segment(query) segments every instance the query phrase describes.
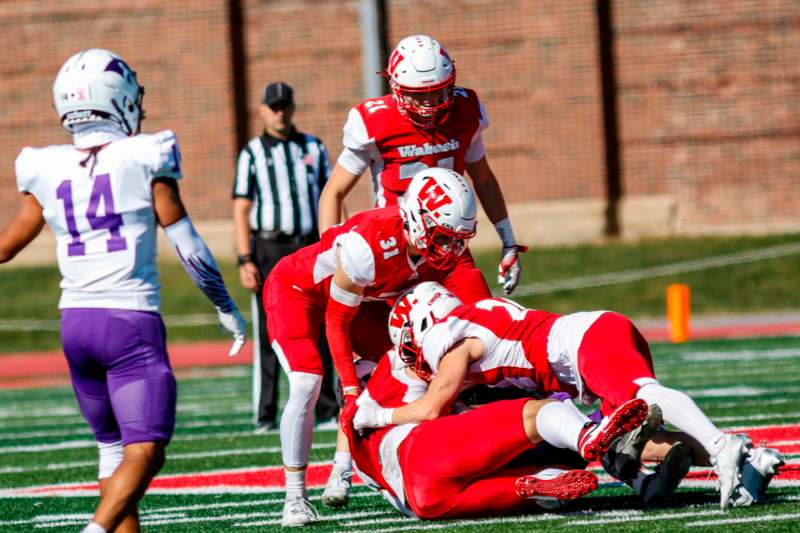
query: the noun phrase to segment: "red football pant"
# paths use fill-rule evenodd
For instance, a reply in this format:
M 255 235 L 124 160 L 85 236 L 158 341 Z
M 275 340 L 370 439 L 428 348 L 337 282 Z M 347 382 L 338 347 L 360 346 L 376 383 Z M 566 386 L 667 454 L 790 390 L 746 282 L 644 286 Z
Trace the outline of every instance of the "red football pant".
M 419 424 L 401 444 L 398 450 L 399 461 L 403 473 L 405 498 L 409 506 L 419 518 L 436 519 L 475 516 L 499 516 L 538 508 L 534 501 L 520 497 L 516 492 L 515 483 L 520 476 L 533 473 L 530 467 L 511 468 L 503 467 L 522 452 L 533 447 L 524 431 L 522 416 L 523 408 L 528 399 L 519 399 L 494 402 L 464 414 L 448 416 Z
M 475 264 L 474 259 L 468 248 L 458 259 L 452 270 L 443 281 L 442 284 L 463 302 L 469 304 L 492 296 L 488 286 L 481 272 Z
M 605 312 L 586 331 L 578 351 L 578 367 L 584 385 L 602 400 L 601 410 L 606 416 L 623 403 L 634 398 L 643 380 L 652 382 L 655 378 L 653 363 L 647 341 L 628 318 L 617 313 Z
M 323 375 L 324 373 L 322 361 L 318 346 L 320 329 L 324 322 L 325 311 L 318 302 L 293 287 L 291 281 L 284 280 L 279 276 L 270 276 L 264 288 L 264 305 L 269 337 L 272 342 L 277 342 L 280 347 L 279 356 L 284 357 L 282 364 L 288 365 L 287 370 Z M 392 346 L 388 333 L 388 318 L 389 308 L 385 302 L 362 302 L 350 325 L 350 334 L 353 351 L 361 357 L 376 361 Z

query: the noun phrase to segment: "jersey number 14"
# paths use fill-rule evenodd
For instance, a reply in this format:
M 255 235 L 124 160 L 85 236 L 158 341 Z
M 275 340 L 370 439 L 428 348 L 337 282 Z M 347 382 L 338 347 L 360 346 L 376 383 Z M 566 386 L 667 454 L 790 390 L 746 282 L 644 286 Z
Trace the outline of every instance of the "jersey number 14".
M 107 229 L 111 235 L 106 242 L 107 252 L 115 252 L 128 249 L 125 238 L 121 236 L 119 227 L 123 225 L 122 216 L 115 212 L 109 173 L 95 176 L 88 207 L 85 215 L 92 230 Z M 85 256 L 85 243 L 81 240 L 81 236 L 76 223 L 72 193 L 72 180 L 63 180 L 56 191 L 58 199 L 63 200 L 67 228 L 72 238 L 68 246 L 68 256 Z M 98 215 L 101 200 L 103 201 L 105 215 Z

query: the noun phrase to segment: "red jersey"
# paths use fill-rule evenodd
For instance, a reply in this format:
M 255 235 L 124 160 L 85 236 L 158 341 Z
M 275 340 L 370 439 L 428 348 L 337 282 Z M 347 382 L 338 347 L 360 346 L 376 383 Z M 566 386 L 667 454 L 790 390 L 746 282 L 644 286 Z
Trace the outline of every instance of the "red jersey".
M 348 436 L 352 455 L 360 474 L 364 474 L 374 487 L 387 491 L 402 503 L 404 502 L 402 475 L 397 457 L 397 448 L 416 424 L 406 424 L 401 426 L 392 425 L 382 428 L 365 430 L 363 435 L 350 431 Z M 407 368 L 399 359 L 395 350 L 391 350 L 388 354 L 380 360 L 361 395 L 358 400 L 359 404 L 369 401 L 375 401 L 383 408 L 395 408 L 408 404 L 424 395 L 428 387 L 427 383 L 407 373 Z
M 368 210 L 355 215 L 343 223 L 332 227 L 323 233 L 319 242 L 309 245 L 282 259 L 271 272 L 270 276 L 277 276 L 312 298 L 325 308 L 329 297 L 330 285 L 338 263 L 336 257 L 337 249 L 342 264 L 349 277 L 358 285 L 364 287 L 363 300 L 385 300 L 394 297 L 407 288 L 425 280 L 441 280 L 446 273 L 435 269 L 421 259 L 416 264 L 410 259 L 401 216 L 397 205 L 385 208 Z
M 491 298 L 458 307 L 443 321 L 433 326 L 424 337 L 422 348 L 424 358 L 435 374 L 443 355 L 460 340 L 470 337 L 481 339 L 486 351 L 481 359 L 470 364 L 465 380 L 469 383 L 503 387 L 516 387 L 525 389 L 542 396 L 564 389 L 551 367 L 548 357 L 548 341 L 552 325 L 560 315 L 543 311 L 526 309 L 508 300 L 500 298 Z
M 454 90 L 454 103 L 449 115 L 444 123 L 426 130 L 415 125 L 400 113 L 392 94 L 366 100 L 351 110 L 344 128 L 343 144 L 345 149 L 337 162 L 350 172 L 360 175 L 369 167 L 372 174 L 377 207 L 396 204 L 397 197 L 403 194 L 415 173 L 429 167 L 445 167 L 464 175 L 465 162 L 476 162 L 484 156 L 484 149 L 480 134 L 489 124 L 475 91 L 457 86 Z

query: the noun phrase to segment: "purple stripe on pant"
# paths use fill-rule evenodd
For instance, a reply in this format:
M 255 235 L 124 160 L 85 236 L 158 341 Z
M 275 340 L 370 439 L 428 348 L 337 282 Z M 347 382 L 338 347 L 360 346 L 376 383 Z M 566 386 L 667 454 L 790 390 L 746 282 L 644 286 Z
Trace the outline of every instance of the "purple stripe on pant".
M 61 332 L 63 348 L 69 365 L 74 392 L 82 413 L 100 442 L 122 441 L 125 445 L 138 442 L 169 441 L 174 430 L 175 420 L 176 385 L 166 350 L 166 332 L 159 313 L 95 308 L 72 308 L 61 310 Z

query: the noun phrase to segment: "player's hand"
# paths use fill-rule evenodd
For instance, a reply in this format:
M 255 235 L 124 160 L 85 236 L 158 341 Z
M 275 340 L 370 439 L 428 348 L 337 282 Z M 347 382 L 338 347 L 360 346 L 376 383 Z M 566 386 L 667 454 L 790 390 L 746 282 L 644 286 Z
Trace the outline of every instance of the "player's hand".
M 260 279 L 260 275 L 258 269 L 255 264 L 251 262 L 247 262 L 240 266 L 239 271 L 241 285 L 246 289 L 254 292 L 258 290 Z
M 232 311 L 228 314 L 218 309 L 218 317 L 221 327 L 227 332 L 233 336 L 233 343 L 228 355 L 232 357 L 238 354 L 238 353 L 245 344 L 247 324 L 237 308 L 234 306 Z
M 516 245 L 503 248 L 501 259 L 498 269 L 498 281 L 506 295 L 510 295 L 518 285 L 521 271 L 521 264 L 519 258 L 519 253 L 528 251 L 528 246 Z
M 390 425 L 392 422 L 393 409 L 382 408 L 376 401 L 368 401 L 358 407 L 353 420 L 353 426 L 359 432 L 366 428 L 381 428 Z

